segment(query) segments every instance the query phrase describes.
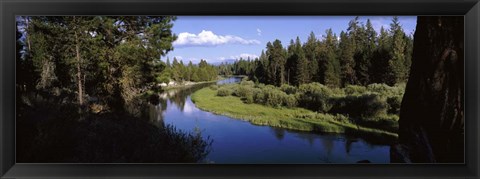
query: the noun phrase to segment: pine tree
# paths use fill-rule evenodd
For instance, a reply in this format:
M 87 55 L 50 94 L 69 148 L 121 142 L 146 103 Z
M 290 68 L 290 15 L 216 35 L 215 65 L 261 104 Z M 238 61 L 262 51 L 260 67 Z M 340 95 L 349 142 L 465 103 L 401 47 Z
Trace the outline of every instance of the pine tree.
M 269 74 L 270 72 L 269 78 L 270 84 L 277 85 L 275 86 L 280 86 L 285 83 L 285 70 L 286 56 L 286 52 L 282 45 L 280 40 L 276 39 L 273 43 L 274 44 L 267 44 L 267 53 L 269 61 Z
M 400 82 L 406 81 L 406 66 L 405 68 L 406 60 L 405 54 L 407 51 L 406 46 L 405 35 L 403 31 L 399 22 L 398 17 L 394 17 L 391 24 L 390 25 L 390 32 L 392 35 L 391 48 L 392 58 L 389 62 L 390 72 L 391 70 L 390 76 L 391 80 L 387 81 L 387 84 L 392 85 L 393 85 Z
M 310 82 L 315 81 L 316 77 L 318 80 L 318 50 L 317 45 L 318 47 L 318 41 L 313 31 L 312 31 L 309 36 L 306 43 L 303 46 L 308 66 L 308 70 L 309 72 L 307 77 L 305 83 L 309 83 Z
M 362 25 L 357 28 L 357 32 L 355 33 L 357 38 L 356 43 L 357 41 L 357 46 L 356 51 L 354 56 L 355 62 L 355 71 L 358 84 L 362 85 L 366 85 L 370 83 L 370 77 L 369 70 L 371 66 L 371 60 L 373 51 L 375 47 L 375 41 L 376 35 L 372 25 L 369 19 L 367 21 L 366 27 Z
M 336 87 L 340 86 L 340 64 L 337 57 L 336 53 L 337 49 L 336 44 L 337 44 L 335 36 L 332 31 L 332 29 L 327 29 L 325 39 L 323 45 L 324 45 L 323 52 L 321 56 L 323 66 L 320 68 L 323 70 L 319 71 L 324 73 L 322 76 L 325 78 L 322 80 L 325 85 L 333 87 Z
M 372 78 L 370 79 L 372 83 L 386 83 L 389 79 L 390 78 L 388 74 L 389 72 L 389 62 L 391 58 L 389 51 L 391 45 L 390 44 L 390 40 L 388 32 L 382 27 L 381 27 L 379 36 L 378 37 L 378 43 L 377 47 L 373 53 L 372 61 L 370 70 L 370 75 Z
M 342 70 L 341 77 L 342 85 L 344 86 L 348 84 L 355 84 L 356 78 L 354 69 L 355 63 L 354 58 L 355 48 L 353 40 L 348 35 L 348 34 L 342 31 L 340 35 L 340 41 L 339 45 L 340 51 L 340 56 L 341 72 Z

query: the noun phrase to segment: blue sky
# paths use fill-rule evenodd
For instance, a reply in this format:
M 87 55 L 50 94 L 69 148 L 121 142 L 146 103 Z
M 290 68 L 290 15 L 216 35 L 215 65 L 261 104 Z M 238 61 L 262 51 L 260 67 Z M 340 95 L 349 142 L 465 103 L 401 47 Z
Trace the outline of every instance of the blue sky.
M 179 37 L 174 43 L 174 51 L 169 52 L 162 60 L 165 60 L 168 56 L 172 62 L 173 56 L 187 64 L 189 60 L 196 64 L 202 59 L 207 60 L 208 63 L 219 63 L 223 61 L 233 59 L 259 56 L 262 50 L 264 50 L 267 42 L 279 39 L 284 46 L 289 45 L 290 39 L 294 39 L 298 36 L 303 44 L 312 30 L 319 39 L 325 34 L 326 29 L 331 28 L 335 34 L 339 35 L 342 30 L 346 31 L 349 22 L 355 16 L 179 16 L 175 22 L 172 31 Z M 370 19 L 374 27 L 378 32 L 382 26 L 388 30 L 392 17 L 390 16 L 360 16 L 360 22 L 365 23 L 367 19 Z M 408 35 L 413 34 L 416 24 L 416 16 L 399 16 L 400 22 L 404 30 Z

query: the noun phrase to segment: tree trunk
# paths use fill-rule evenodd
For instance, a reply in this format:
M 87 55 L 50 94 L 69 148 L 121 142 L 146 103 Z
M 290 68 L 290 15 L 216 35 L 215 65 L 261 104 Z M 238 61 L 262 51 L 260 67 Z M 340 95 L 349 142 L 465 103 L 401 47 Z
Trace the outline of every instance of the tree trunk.
M 24 31 L 27 31 L 26 39 L 27 41 L 28 52 L 31 53 L 31 49 L 30 36 L 29 38 L 30 34 L 28 34 L 29 26 L 29 17 L 27 16 L 24 17 L 25 19 L 26 30 Z
M 82 106 L 84 103 L 83 89 L 81 65 L 80 50 L 80 46 L 78 36 L 76 30 L 75 33 L 76 49 L 77 71 L 77 75 L 76 73 L 77 78 L 78 90 L 78 100 L 80 105 Z
M 401 107 L 399 126 L 399 144 L 392 146 L 391 151 L 391 162 L 400 162 L 430 163 L 435 162 L 464 162 L 464 20 L 463 16 L 434 17 L 418 16 L 417 25 L 414 37 L 414 45 L 412 62 L 409 80 L 405 92 Z

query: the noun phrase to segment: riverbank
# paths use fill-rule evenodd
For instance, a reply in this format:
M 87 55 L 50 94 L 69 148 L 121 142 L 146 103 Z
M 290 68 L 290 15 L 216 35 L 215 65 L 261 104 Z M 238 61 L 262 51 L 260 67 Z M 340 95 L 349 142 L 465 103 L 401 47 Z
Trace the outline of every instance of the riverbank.
M 204 88 L 191 95 L 192 100 L 196 105 L 200 109 L 211 112 L 216 114 L 223 115 L 238 119 L 244 120 L 256 125 L 263 125 L 301 131 L 310 131 L 330 133 L 339 133 L 365 135 L 371 135 L 384 138 L 393 139 L 397 139 L 397 134 L 392 132 L 363 126 L 351 123 L 348 118 L 340 114 L 334 115 L 315 112 L 301 108 L 275 108 L 259 104 L 245 104 L 239 97 L 231 96 L 227 96 L 221 97 L 216 95 L 216 90 L 209 88 Z

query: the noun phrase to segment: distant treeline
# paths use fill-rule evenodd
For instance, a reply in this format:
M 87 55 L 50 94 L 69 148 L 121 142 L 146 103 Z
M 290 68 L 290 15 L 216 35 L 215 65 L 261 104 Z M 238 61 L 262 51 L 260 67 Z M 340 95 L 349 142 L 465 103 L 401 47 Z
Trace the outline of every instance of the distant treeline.
M 331 87 L 342 87 L 348 85 L 366 85 L 374 83 L 384 83 L 390 85 L 405 82 L 408 78 L 411 61 L 413 42 L 413 37 L 405 34 L 397 17 L 393 18 L 388 30 L 381 28 L 378 35 L 374 29 L 369 18 L 364 26 L 357 17 L 350 21 L 348 29 L 341 32 L 339 37 L 328 28 L 322 39 L 317 39 L 312 31 L 306 43 L 301 43 L 299 37 L 291 40 L 286 49 L 278 39 L 272 42 L 268 42 L 266 46 L 266 52 L 262 51 L 260 57 L 255 59 L 240 59 L 232 64 L 221 64 L 218 71 L 224 75 L 248 75 L 253 81 L 279 86 L 283 84 L 298 85 L 314 82 L 318 82 Z
M 198 65 L 194 65 L 190 60 L 187 66 L 184 65 L 183 61 L 179 61 L 174 57 L 172 65 L 168 57 L 165 63 L 166 68 L 162 72 L 157 78 L 157 81 L 160 82 L 167 83 L 173 80 L 177 82 L 188 81 L 198 82 L 201 81 L 211 81 L 217 79 L 218 74 L 218 70 L 213 65 L 209 65 L 205 60 L 201 60 Z
M 84 106 L 92 98 L 114 109 L 122 110 L 143 92 L 153 89 L 167 73 L 167 79 L 178 79 L 177 74 L 182 72 L 176 72 L 178 62 L 174 62 L 173 66 L 168 65 L 161 61 L 160 57 L 173 50 L 172 42 L 178 37 L 171 30 L 176 17 L 166 16 L 26 16 L 17 18 L 17 91 L 19 95 L 34 92 L 49 98 L 58 97 Z M 199 77 L 192 75 L 195 80 L 205 80 L 202 69 L 195 68 Z M 168 73 L 169 68 L 173 68 L 173 73 Z

